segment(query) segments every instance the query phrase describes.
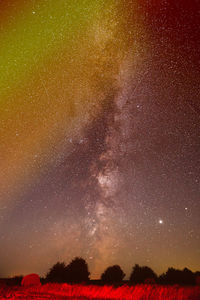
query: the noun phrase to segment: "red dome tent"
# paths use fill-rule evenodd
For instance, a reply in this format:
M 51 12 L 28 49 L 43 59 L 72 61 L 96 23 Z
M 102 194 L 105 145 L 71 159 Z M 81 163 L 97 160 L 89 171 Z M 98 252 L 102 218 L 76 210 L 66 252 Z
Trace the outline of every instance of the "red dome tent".
M 25 287 L 34 286 L 39 286 L 41 285 L 40 278 L 37 274 L 31 274 L 24 276 L 22 280 L 21 285 Z

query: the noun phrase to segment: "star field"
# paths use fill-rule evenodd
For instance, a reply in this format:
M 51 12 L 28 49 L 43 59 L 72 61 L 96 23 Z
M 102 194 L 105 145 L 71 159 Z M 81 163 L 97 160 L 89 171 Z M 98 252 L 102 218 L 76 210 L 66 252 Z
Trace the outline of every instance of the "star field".
M 70 1 L 32 0 L 28 1 L 1 1 L 0 6 L 0 39 L 2 47 L 0 51 L 0 241 L 0 276 L 4 277 L 18 274 L 37 273 L 43 276 L 53 264 L 59 261 L 69 262 L 74 256 L 82 256 L 88 263 L 92 278 L 99 278 L 106 267 L 116 264 L 120 265 L 128 277 L 134 264 L 147 265 L 160 274 L 170 267 L 181 268 L 188 267 L 193 271 L 200 270 L 200 122 L 199 23 L 200 10 L 198 1 L 148 1 L 132 0 Z

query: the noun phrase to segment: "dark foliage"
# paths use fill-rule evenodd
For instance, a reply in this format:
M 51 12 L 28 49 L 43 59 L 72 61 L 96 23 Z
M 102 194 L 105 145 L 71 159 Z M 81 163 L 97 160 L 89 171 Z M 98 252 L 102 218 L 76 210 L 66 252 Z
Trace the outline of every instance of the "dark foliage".
M 54 282 L 59 283 L 66 282 L 66 266 L 64 262 L 60 263 L 61 262 L 57 262 L 56 264 L 52 266 L 52 267 L 49 271 L 46 276 L 46 281 L 49 282 Z
M 21 275 L 17 275 L 19 276 L 10 277 L 12 278 L 7 278 L 5 281 L 6 285 L 11 286 L 16 286 L 21 285 L 21 280 L 22 282 L 23 276 Z
M 195 281 L 196 285 L 200 286 L 200 271 L 196 271 L 198 272 L 195 272 L 194 276 L 195 274 Z
M 156 284 L 156 280 L 153 278 L 148 278 L 146 279 L 145 279 L 144 283 L 147 284 Z
M 85 283 L 89 281 L 89 276 L 90 274 L 88 270 L 88 266 L 86 262 L 83 258 L 77 257 L 76 256 L 66 268 L 66 281 L 70 283 Z
M 142 266 L 142 267 L 137 264 L 133 267 L 133 268 L 132 272 L 130 276 L 130 282 L 135 284 L 140 283 L 144 283 L 148 280 L 152 282 L 156 282 L 157 278 L 157 276 L 154 271 L 150 268 L 146 266 Z
M 172 268 L 168 268 L 167 272 L 161 275 L 159 279 L 159 282 L 162 284 L 174 284 L 187 285 L 191 285 L 195 284 L 195 274 L 191 271 L 189 269 L 185 268 L 182 270 L 180 270 Z
M 79 257 L 77 257 L 72 260 L 70 264 L 66 266 L 64 262 L 60 263 L 61 262 L 57 262 L 50 270 L 47 274 L 46 277 L 46 282 L 55 282 L 60 283 L 64 282 L 73 283 L 80 283 L 89 281 L 89 276 L 90 274 L 88 270 L 88 266 L 85 260 Z
M 120 283 L 123 279 L 126 276 L 119 265 L 113 265 L 115 266 L 108 267 L 101 276 L 101 280 L 105 283 L 107 284 Z

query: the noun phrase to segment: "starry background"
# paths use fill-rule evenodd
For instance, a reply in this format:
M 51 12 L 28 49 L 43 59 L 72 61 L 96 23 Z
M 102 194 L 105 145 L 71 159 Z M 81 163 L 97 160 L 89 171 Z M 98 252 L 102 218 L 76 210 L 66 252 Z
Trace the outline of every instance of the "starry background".
M 0 277 L 37 272 L 43 276 L 54 263 L 61 261 L 68 263 L 76 256 L 82 256 L 88 263 L 92 278 L 98 278 L 105 268 L 118 263 L 129 278 L 133 264 L 148 265 L 159 274 L 171 266 L 178 268 L 187 267 L 194 271 L 200 269 L 200 90 L 199 54 L 200 26 L 199 0 L 148 0 L 83 0 L 42 0 L 1 0 L 0 6 L 0 204 Z

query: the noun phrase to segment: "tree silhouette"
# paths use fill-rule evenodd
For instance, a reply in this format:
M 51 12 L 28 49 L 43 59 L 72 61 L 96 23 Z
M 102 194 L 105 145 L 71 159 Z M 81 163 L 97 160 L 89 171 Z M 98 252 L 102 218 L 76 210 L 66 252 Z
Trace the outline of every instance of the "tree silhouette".
M 113 265 L 115 266 L 111 266 L 107 268 L 101 276 L 101 280 L 105 283 L 118 283 L 122 281 L 125 276 L 125 273 L 124 273 L 119 265 Z
M 200 271 L 198 271 L 194 273 L 195 279 L 195 281 L 196 285 L 200 286 Z
M 154 271 L 150 268 L 146 266 L 142 266 L 142 267 L 137 264 L 134 265 L 132 272 L 130 276 L 130 281 L 133 283 L 143 283 L 147 280 L 152 281 L 152 282 L 156 281 L 157 277 L 157 276 Z
M 23 278 L 23 275 L 19 275 L 9 278 L 6 279 L 5 282 L 7 285 L 12 286 L 21 285 L 21 282 Z
M 195 275 L 192 271 L 187 268 L 184 268 L 182 272 L 181 279 L 182 282 L 180 282 L 184 285 L 191 285 L 195 283 Z
M 89 277 L 90 273 L 88 270 L 88 266 L 86 262 L 83 258 L 77 257 L 73 259 L 69 265 L 67 265 L 66 270 L 66 278 L 67 282 L 74 283 L 78 283 L 85 282 L 89 281 Z
M 64 262 L 57 262 L 56 264 L 52 266 L 52 267 L 49 271 L 46 276 L 46 281 L 49 282 L 55 282 L 59 283 L 67 281 L 66 280 L 66 266 Z
M 185 268 L 182 270 L 172 268 L 168 268 L 167 272 L 161 275 L 159 279 L 160 284 L 161 283 L 168 284 L 176 284 L 187 285 L 191 285 L 195 283 L 195 274 L 191 271 L 189 269 Z
M 155 284 L 156 282 L 157 281 L 153 278 L 149 278 L 145 279 L 144 283 L 147 284 Z

